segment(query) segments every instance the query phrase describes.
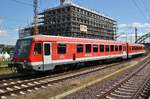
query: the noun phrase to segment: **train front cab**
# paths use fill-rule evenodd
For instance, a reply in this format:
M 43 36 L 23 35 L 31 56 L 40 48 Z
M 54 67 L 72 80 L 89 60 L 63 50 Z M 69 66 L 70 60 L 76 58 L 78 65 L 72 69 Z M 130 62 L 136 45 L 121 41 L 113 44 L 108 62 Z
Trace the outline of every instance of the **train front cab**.
M 13 59 L 13 63 L 11 64 L 9 64 L 9 66 L 14 67 L 16 67 L 17 72 L 32 71 L 45 71 L 53 69 L 55 67 L 52 64 L 52 50 L 51 48 L 52 44 L 49 40 L 49 42 L 36 41 L 35 40 L 30 38 L 31 39 L 21 39 L 17 41 L 15 52 Z

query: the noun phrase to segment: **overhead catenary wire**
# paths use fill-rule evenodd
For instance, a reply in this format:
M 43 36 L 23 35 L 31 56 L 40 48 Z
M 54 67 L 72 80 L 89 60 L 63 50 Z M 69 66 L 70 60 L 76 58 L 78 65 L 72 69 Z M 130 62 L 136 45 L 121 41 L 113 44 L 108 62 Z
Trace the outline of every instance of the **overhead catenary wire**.
M 141 9 L 136 1 L 138 0 L 132 0 L 134 4 L 137 8 L 138 10 L 141 14 L 147 23 L 150 23 L 150 17 L 148 15 L 147 17 L 147 13 L 146 15 L 143 10 L 142 11 L 142 7 Z M 144 1 L 142 0 L 141 0 L 143 4 L 146 11 L 149 9 L 145 7 L 147 6 L 146 5 Z
M 12 26 L 7 25 L 5 22 L 5 21 L 9 21 L 10 23 L 10 21 L 18 23 L 18 21 L 23 21 L 24 24 L 25 19 L 24 21 L 22 20 L 11 18 L 6 17 L 2 16 L 0 16 L 0 30 L 9 31 L 17 31 L 17 30 L 19 26 L 19 23 L 17 27 L 17 25 L 12 27 Z M 2 21 L 1 22 L 1 20 L 2 20 Z M 22 25 L 22 27 L 23 27 L 23 26 Z
M 34 5 L 32 3 L 21 1 L 23 0 L 8 0 L 19 4 L 21 4 L 27 6 L 33 7 Z M 38 8 L 39 9 L 41 9 L 39 5 Z M 32 1 L 33 1 L 34 0 L 32 0 Z M 40 0 L 40 1 L 41 1 L 42 0 Z
M 32 3 L 27 2 L 20 0 L 8 0 L 19 4 L 20 4 L 32 7 L 34 7 L 36 6 Z M 40 9 L 38 5 L 37 9 Z M 38 14 L 38 12 L 36 12 L 37 16 Z M 33 0 L 32 0 L 33 2 L 35 1 Z M 35 13 L 35 11 L 33 12 Z
M 133 3 L 138 10 L 141 14 L 145 20 L 146 22 L 150 22 L 148 18 L 143 11 L 139 6 L 136 1 L 137 0 L 132 0 Z
M 21 4 L 33 7 L 33 4 L 22 1 L 18 0 L 8 0 L 11 1 Z
M 150 11 L 147 6 L 144 0 L 141 0 L 141 1 L 146 12 L 150 15 Z

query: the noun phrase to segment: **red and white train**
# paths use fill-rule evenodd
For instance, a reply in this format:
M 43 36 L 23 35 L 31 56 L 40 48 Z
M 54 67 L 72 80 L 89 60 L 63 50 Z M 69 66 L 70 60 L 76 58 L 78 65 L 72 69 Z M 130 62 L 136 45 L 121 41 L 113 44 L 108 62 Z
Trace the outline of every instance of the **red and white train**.
M 18 40 L 16 45 L 15 52 L 13 60 L 14 62 L 12 65 L 16 67 L 18 70 L 22 70 L 27 69 L 27 70 L 44 71 L 53 70 L 57 67 L 61 66 L 64 64 L 73 64 L 91 61 L 102 60 L 118 58 L 124 58 L 122 59 L 130 58 L 135 55 L 141 54 L 145 53 L 144 46 L 145 45 L 139 44 L 132 44 L 125 42 L 119 42 L 107 40 L 90 39 L 80 38 L 65 37 L 57 36 L 35 35 L 37 36 L 32 36 L 21 39 Z M 74 65 L 70 65 L 68 66 L 72 66 Z

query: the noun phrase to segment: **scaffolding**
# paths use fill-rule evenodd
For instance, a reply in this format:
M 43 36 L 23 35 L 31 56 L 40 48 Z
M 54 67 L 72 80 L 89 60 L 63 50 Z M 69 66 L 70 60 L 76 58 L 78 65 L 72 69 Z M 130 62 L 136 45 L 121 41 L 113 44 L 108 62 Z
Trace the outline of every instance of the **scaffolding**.
M 39 31 L 43 33 L 43 34 L 50 35 L 74 37 L 89 38 L 96 39 L 100 39 L 113 40 L 115 39 L 117 22 L 114 19 L 104 15 L 94 10 L 89 9 L 79 5 L 72 3 L 65 3 L 57 7 L 50 8 L 45 10 L 42 13 L 38 14 L 43 16 L 41 18 L 40 16 L 42 26 L 40 26 L 42 30 Z

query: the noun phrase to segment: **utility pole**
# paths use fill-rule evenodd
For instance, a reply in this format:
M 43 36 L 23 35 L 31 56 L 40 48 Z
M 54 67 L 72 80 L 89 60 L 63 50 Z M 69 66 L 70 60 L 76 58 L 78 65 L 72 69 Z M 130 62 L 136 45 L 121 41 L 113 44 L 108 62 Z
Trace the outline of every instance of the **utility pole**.
M 135 44 L 137 40 L 137 28 L 135 26 Z
M 39 34 L 38 25 L 38 8 L 37 10 L 38 6 L 38 0 L 34 0 L 33 3 L 34 3 L 33 8 L 34 6 L 34 35 L 35 35 Z

